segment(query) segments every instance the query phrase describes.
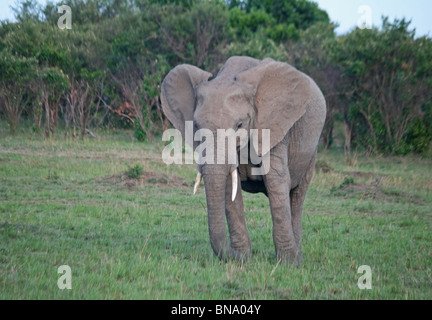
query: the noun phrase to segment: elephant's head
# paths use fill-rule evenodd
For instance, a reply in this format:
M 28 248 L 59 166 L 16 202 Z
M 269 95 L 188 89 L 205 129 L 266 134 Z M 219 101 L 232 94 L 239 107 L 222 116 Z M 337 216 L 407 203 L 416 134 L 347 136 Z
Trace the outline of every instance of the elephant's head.
M 194 130 L 207 129 L 216 134 L 217 129 L 232 129 L 237 132 L 240 128 L 247 133 L 251 129 L 270 129 L 270 148 L 278 144 L 297 120 L 305 113 L 308 96 L 304 92 L 310 81 L 306 76 L 288 64 L 275 61 L 271 59 L 259 60 L 247 57 L 232 57 L 226 63 L 215 78 L 208 81 L 212 74 L 190 65 L 180 65 L 171 70 L 163 81 L 161 99 L 164 113 L 174 126 L 185 137 L 185 121 L 194 121 Z M 230 202 L 242 201 L 240 192 L 235 192 L 240 180 L 237 176 L 237 164 L 230 164 L 228 160 L 223 163 L 198 165 L 198 184 L 202 173 L 205 186 L 208 210 L 210 238 L 213 249 L 218 256 L 236 256 L 240 254 L 235 248 L 243 245 L 234 243 L 231 236 L 231 247 L 227 242 L 225 232 L 225 216 L 227 208 L 234 205 L 234 210 L 243 210 L 243 203 L 234 204 Z M 238 141 L 238 146 L 247 144 L 250 134 L 243 134 Z M 252 147 L 257 151 L 262 150 L 260 139 L 252 139 L 258 143 Z M 238 227 L 227 222 L 230 230 Z M 249 239 L 238 239 L 239 243 Z

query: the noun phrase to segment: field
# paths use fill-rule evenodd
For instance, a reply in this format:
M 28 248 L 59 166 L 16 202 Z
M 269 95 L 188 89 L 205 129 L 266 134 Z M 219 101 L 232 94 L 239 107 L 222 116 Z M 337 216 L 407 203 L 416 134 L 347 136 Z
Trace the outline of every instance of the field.
M 305 201 L 303 223 L 303 263 L 299 268 L 282 265 L 275 260 L 271 231 L 271 219 L 267 198 L 262 195 L 245 194 L 246 220 L 253 247 L 253 258 L 243 264 L 234 261 L 221 262 L 214 256 L 209 243 L 204 187 L 193 197 L 192 188 L 196 172 L 194 165 L 166 166 L 161 159 L 163 143 L 159 138 L 151 143 L 138 143 L 129 132 L 98 132 L 98 139 L 69 139 L 59 134 L 55 140 L 45 140 L 38 135 L 21 132 L 15 137 L 8 135 L 6 125 L 0 124 L 0 299 L 432 299 L 432 158 L 408 157 L 368 157 L 358 154 L 352 166 L 345 166 L 343 152 L 338 149 L 320 152 L 316 171 Z M 60 265 L 70 265 L 72 290 L 60 290 L 57 283 L 61 275 L 57 271 Z M 358 280 L 363 274 L 357 272 L 361 265 L 370 265 L 372 290 L 359 290 Z

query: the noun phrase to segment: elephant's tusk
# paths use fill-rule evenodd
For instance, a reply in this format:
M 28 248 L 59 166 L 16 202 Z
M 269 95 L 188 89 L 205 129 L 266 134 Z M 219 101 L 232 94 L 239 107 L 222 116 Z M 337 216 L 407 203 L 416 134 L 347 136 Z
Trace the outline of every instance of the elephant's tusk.
M 196 177 L 195 186 L 194 184 L 193 194 L 195 195 L 199 187 L 200 183 L 202 179 L 202 174 L 199 172 L 198 172 Z
M 237 193 L 238 185 L 238 178 L 237 169 L 236 169 L 231 173 L 232 183 L 232 201 L 234 201 L 236 197 Z

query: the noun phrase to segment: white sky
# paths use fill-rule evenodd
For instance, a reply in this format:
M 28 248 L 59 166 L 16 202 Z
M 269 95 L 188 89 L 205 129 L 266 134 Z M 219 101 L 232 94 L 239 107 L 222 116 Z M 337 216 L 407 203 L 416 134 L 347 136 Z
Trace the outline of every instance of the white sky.
M 340 34 L 346 33 L 356 27 L 358 21 L 363 15 L 357 12 L 361 6 L 365 5 L 370 6 L 373 26 L 381 27 L 381 15 L 389 16 L 391 22 L 396 18 L 400 19 L 405 17 L 408 20 L 412 20 L 410 27 L 416 29 L 416 36 L 428 35 L 432 38 L 432 22 L 431 18 L 432 12 L 432 0 L 314 0 L 321 8 L 327 11 L 332 21 L 338 22 L 340 26 L 336 31 Z

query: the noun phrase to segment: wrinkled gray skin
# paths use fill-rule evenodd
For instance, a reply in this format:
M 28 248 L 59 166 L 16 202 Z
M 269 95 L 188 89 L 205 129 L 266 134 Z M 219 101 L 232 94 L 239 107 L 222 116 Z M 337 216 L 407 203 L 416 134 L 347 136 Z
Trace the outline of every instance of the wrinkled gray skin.
M 170 71 L 163 82 L 161 96 L 163 111 L 172 124 L 185 136 L 185 121 L 194 121 L 194 130 L 205 128 L 212 130 L 216 136 L 216 129 L 270 129 L 270 171 L 265 175 L 251 175 L 252 164 L 232 165 L 228 164 L 205 164 L 197 168 L 203 174 L 207 203 L 209 231 L 211 245 L 216 255 L 222 259 L 244 259 L 251 255 L 251 245 L 245 221 L 242 193 L 238 191 L 235 200 L 231 200 L 232 185 L 230 175 L 232 171 L 237 169 L 239 173 L 239 184 L 244 191 L 255 193 L 263 192 L 269 199 L 273 223 L 273 237 L 277 258 L 298 265 L 302 258 L 301 244 L 302 228 L 301 220 L 303 203 L 314 169 L 318 142 L 326 116 L 326 102 L 320 90 L 312 79 L 291 66 L 268 58 L 261 61 L 248 57 L 231 57 L 213 80 L 209 81 L 211 74 L 191 65 L 180 65 Z M 225 228 L 225 216 L 228 223 L 230 243 L 227 239 Z

